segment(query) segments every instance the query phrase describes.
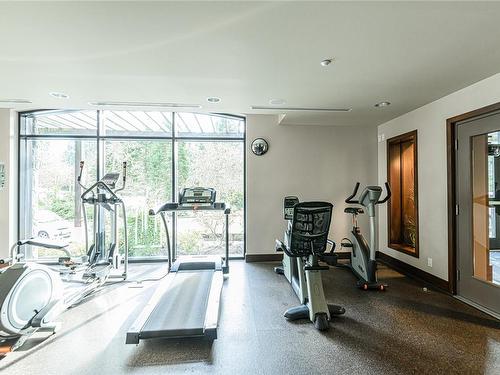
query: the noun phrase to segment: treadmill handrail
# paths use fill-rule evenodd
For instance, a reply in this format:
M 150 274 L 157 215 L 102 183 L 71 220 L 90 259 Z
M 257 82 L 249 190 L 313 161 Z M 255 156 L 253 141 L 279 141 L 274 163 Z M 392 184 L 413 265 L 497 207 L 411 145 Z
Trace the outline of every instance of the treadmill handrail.
M 197 205 L 182 205 L 178 203 L 172 202 L 167 203 L 163 204 L 154 209 L 149 209 L 149 215 L 153 216 L 157 215 L 162 212 L 187 211 L 224 211 L 224 214 L 231 214 L 231 209 L 227 204 L 223 202 L 216 202 L 211 205 L 205 205 L 201 204 Z
M 154 209 L 149 210 L 149 216 L 161 215 L 167 237 L 169 238 L 169 229 L 167 223 L 166 213 L 170 212 L 185 211 L 223 211 L 225 218 L 225 251 L 223 271 L 225 274 L 229 272 L 229 216 L 231 213 L 231 208 L 223 202 L 215 202 L 210 205 L 197 204 L 183 205 L 176 202 L 168 202 Z M 169 239 L 167 243 L 169 262 L 169 268 L 170 270 L 171 263 L 176 258 L 171 248 Z

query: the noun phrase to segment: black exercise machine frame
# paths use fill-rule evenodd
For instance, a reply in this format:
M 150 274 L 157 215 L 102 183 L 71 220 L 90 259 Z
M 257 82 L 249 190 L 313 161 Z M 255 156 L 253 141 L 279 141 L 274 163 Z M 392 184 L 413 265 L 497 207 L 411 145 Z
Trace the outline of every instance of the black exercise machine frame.
M 160 214 L 167 238 L 168 260 L 168 269 L 171 270 L 172 264 L 176 259 L 176 255 L 172 248 L 176 247 L 170 245 L 170 233 L 166 216 L 168 212 L 191 211 L 223 211 L 225 218 L 225 251 L 224 262 L 222 266 L 223 273 L 225 274 L 229 273 L 229 216 L 231 212 L 230 207 L 223 202 L 218 202 L 208 205 L 204 204 L 184 205 L 172 202 L 173 203 L 166 203 L 155 209 L 149 210 L 149 215 L 154 216 Z

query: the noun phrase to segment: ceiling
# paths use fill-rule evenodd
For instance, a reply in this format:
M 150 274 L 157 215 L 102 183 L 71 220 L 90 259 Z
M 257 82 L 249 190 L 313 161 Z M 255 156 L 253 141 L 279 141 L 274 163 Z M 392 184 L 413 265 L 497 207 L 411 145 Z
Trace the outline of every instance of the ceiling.
M 355 125 L 362 126 L 377 125 L 492 75 L 500 71 L 500 3 L 432 2 L 320 2 L 206 2 L 46 3 L 0 2 L 0 99 L 16 98 L 32 100 L 32 104 L 16 105 L 0 103 L 0 107 L 13 107 L 20 110 L 37 108 L 91 108 L 88 103 L 94 101 L 164 102 L 200 104 L 203 111 L 240 114 L 259 113 L 287 113 L 282 124 Z M 289 107 L 352 108 L 350 112 L 340 113 L 261 110 L 250 110 L 253 105 L 269 105 L 269 99 L 284 99 Z M 52 91 L 68 93 L 70 99 L 57 99 L 48 95 Z M 386 100 L 393 104 L 388 107 L 375 109 L 374 104 Z M 221 97 L 221 103 L 210 104 L 205 99 L 210 96 Z M 321 60 L 333 57 L 335 62 L 326 67 L 320 65 Z

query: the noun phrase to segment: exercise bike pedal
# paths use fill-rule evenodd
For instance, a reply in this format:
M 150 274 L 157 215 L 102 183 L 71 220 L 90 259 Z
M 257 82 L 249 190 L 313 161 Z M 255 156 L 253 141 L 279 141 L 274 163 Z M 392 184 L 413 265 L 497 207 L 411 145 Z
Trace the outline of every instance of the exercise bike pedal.
M 353 244 L 352 243 L 348 243 L 347 242 L 339 244 L 341 245 L 341 248 L 353 248 Z
M 328 253 L 321 255 L 320 260 L 331 266 L 337 266 L 338 264 L 338 256 L 335 254 Z

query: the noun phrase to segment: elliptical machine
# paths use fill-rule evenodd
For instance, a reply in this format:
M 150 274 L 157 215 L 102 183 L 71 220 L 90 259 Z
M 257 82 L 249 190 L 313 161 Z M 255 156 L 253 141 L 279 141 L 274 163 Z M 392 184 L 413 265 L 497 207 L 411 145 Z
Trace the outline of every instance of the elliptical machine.
M 353 192 L 345 201 L 347 203 L 361 205 L 367 209 L 370 222 L 370 241 L 369 245 L 362 234 L 357 221 L 357 216 L 364 213 L 363 209 L 359 207 L 345 207 L 344 212 L 352 215 L 352 221 L 353 225 L 351 233 L 351 239 L 345 238 L 341 240 L 341 248 L 347 248 L 351 249 L 350 264 L 343 264 L 337 263 L 337 266 L 349 268 L 355 275 L 358 278 L 357 287 L 365 290 L 371 289 L 384 291 L 388 285 L 378 282 L 377 275 L 376 248 L 376 205 L 382 204 L 388 201 L 391 197 L 391 190 L 389 184 L 385 182 L 386 196 L 383 200 L 379 200 L 383 189 L 379 186 L 366 186 L 356 201 L 355 199 L 361 183 L 357 182 Z
M 124 202 L 117 194 L 125 189 L 127 178 L 127 162 L 123 162 L 122 167 L 122 186 L 118 188 L 117 183 L 121 173 L 108 173 L 102 178 L 88 188 L 81 183 L 84 166 L 84 161 L 80 161 L 80 171 L 77 181 L 84 191 L 81 196 L 85 233 L 85 243 L 89 266 L 83 276 L 102 280 L 103 284 L 109 278 L 117 278 L 126 280 L 128 271 L 128 244 L 127 221 L 126 211 Z M 123 242 L 123 271 L 118 274 L 110 273 L 112 269 L 119 269 L 122 262 L 122 256 L 118 250 L 119 242 L 118 229 L 119 207 L 122 214 Z M 94 215 L 93 226 L 93 243 L 89 246 L 87 209 L 86 205 L 92 206 Z M 106 213 L 110 214 L 111 232 L 109 243 L 107 243 L 106 226 Z
M 38 331 L 43 331 L 55 333 L 60 325 L 54 321 L 55 317 L 67 308 L 77 303 L 96 288 L 97 283 L 89 283 L 83 288 L 75 292 L 65 294 L 63 283 L 58 272 L 47 266 L 33 262 L 23 261 L 24 255 L 19 249 L 23 246 L 35 246 L 64 252 L 65 257 L 72 257 L 65 245 L 50 242 L 46 239 L 41 240 L 34 238 L 16 242 L 11 249 L 9 258 L 1 259 L 0 264 L 11 264 L 7 268 L 0 270 L 0 357 L 22 346 L 29 337 Z
M 312 322 L 318 330 L 328 330 L 332 315 L 341 315 L 346 312 L 343 307 L 326 303 L 321 275 L 321 271 L 328 270 L 328 266 L 318 264 L 327 249 L 327 243 L 333 243 L 327 239 L 331 220 L 333 204 L 325 202 L 299 202 L 297 197 L 285 197 L 284 204 L 284 217 L 289 223 L 284 235 L 284 242 L 276 239 L 276 251 L 283 252 L 283 266 L 274 268 L 276 273 L 285 275 L 299 299 L 301 305 L 289 309 L 284 313 L 284 317 L 289 320 L 308 319 Z
M 118 277 L 124 280 L 127 276 L 128 248 L 125 209 L 124 203 L 116 194 L 126 186 L 126 163 L 123 163 L 123 186 L 117 190 L 116 183 L 120 174 L 108 174 L 82 193 L 82 211 L 84 215 L 87 255 L 80 259 L 71 256 L 65 245 L 38 239 L 21 240 L 12 246 L 8 259 L 0 259 L 0 264 L 11 264 L 0 271 L 0 356 L 19 348 L 33 334 L 38 331 L 48 331 L 54 334 L 60 325 L 54 320 L 63 311 L 77 304 L 97 290 L 110 278 Z M 24 246 L 36 246 L 61 251 L 65 255 L 59 258 L 60 267 L 56 269 L 48 266 L 24 260 L 24 254 L 19 250 Z M 117 248 L 118 240 L 117 207 L 122 206 L 123 213 L 124 245 L 124 271 L 118 275 L 111 274 L 112 268 L 118 268 L 121 262 Z M 94 206 L 94 243 L 88 247 L 88 223 L 85 207 L 86 203 Z M 110 244 L 106 247 L 105 211 L 111 212 L 111 226 L 112 230 Z M 84 163 L 81 161 L 78 182 L 81 186 L 81 179 Z M 69 285 L 80 284 L 74 288 Z

